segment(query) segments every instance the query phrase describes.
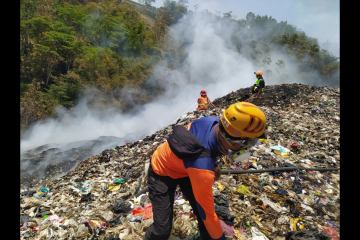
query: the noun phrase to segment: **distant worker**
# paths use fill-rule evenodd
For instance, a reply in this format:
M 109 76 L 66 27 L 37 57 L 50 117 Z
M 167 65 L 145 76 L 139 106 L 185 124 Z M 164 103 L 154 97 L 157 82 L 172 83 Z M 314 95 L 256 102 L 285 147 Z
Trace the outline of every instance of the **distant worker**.
M 144 240 L 167 240 L 170 236 L 173 224 L 174 196 L 178 184 L 185 198 L 189 201 L 197 220 L 201 239 L 206 240 L 226 240 L 218 216 L 215 211 L 212 189 L 214 181 L 219 180 L 221 173 L 221 167 L 215 158 L 225 156 L 235 159 L 240 150 L 248 148 L 256 144 L 258 138 L 265 134 L 266 118 L 261 109 L 250 103 L 244 102 L 238 102 L 231 105 L 221 114 L 220 118 L 213 116 L 208 116 L 195 120 L 184 127 L 180 125 L 174 127 L 166 142 L 159 146 L 152 156 L 148 171 L 148 179 L 149 195 L 152 205 L 154 222 L 147 228 Z
M 254 74 L 256 74 L 257 81 L 255 83 L 252 90 L 252 94 L 251 98 L 255 98 L 255 101 L 249 101 L 255 103 L 257 103 L 260 95 L 264 91 L 265 83 L 264 79 L 262 75 L 263 75 L 262 71 L 254 72 Z
M 209 103 L 210 104 L 215 107 L 211 102 L 207 95 L 207 94 L 205 90 L 201 90 L 200 95 L 201 95 L 198 99 L 198 109 L 197 107 L 196 111 L 203 110 L 208 110 Z

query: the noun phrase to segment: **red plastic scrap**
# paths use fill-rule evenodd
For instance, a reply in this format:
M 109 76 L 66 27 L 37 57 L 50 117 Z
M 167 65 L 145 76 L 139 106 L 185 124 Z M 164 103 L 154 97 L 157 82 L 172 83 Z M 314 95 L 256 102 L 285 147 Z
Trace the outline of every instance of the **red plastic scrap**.
M 325 235 L 327 235 L 331 237 L 332 239 L 333 240 L 340 240 L 340 238 L 337 231 L 334 229 L 330 227 L 324 227 L 323 230 L 322 234 L 323 233 Z
M 308 171 L 309 174 L 315 176 L 315 175 L 312 171 Z
M 136 217 L 136 216 L 140 215 L 145 219 L 151 218 L 152 216 L 152 205 L 150 205 L 144 208 L 142 208 L 138 207 L 132 210 L 132 217 Z

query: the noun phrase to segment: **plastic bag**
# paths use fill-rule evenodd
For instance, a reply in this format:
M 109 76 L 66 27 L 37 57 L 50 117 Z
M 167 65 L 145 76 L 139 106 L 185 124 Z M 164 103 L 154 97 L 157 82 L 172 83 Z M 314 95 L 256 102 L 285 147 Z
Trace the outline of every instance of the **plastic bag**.
M 80 224 L 75 234 L 76 239 L 77 238 L 81 238 L 81 239 L 85 238 L 86 239 L 89 234 L 89 230 L 88 229 L 85 225 L 86 224 Z
M 93 230 L 97 228 L 106 228 L 106 224 L 104 222 L 97 220 L 92 220 L 94 219 L 90 220 L 89 220 L 84 223 L 87 225 Z
M 214 201 L 217 205 L 222 206 L 230 207 L 229 206 L 229 201 L 224 194 L 221 194 L 217 196 L 214 196 Z
M 69 226 L 73 228 L 77 228 L 78 226 L 77 222 L 73 219 L 69 219 L 71 220 L 67 220 L 62 224 L 65 226 Z
M 33 198 L 25 198 L 24 200 L 24 204 L 21 204 L 21 207 L 27 207 L 27 208 L 36 206 L 41 205 L 45 204 L 44 203 L 44 200 Z
M 289 222 L 289 217 L 285 215 L 283 215 L 277 219 L 278 224 L 288 224 Z
M 215 210 L 216 214 L 224 220 L 227 224 L 231 225 L 233 220 L 236 217 L 232 215 L 231 215 L 228 207 L 223 206 L 219 206 L 215 204 Z
M 221 191 L 225 189 L 225 186 L 222 184 L 218 182 L 215 182 L 215 186 L 220 190 L 221 190 Z
M 225 223 L 224 222 L 223 220 L 219 220 L 225 235 L 226 236 L 233 236 L 234 234 L 234 227 L 232 226 L 230 226 Z
M 294 181 L 293 191 L 298 194 L 302 194 L 302 188 L 301 183 L 297 180 Z
M 298 215 L 300 214 L 296 211 L 295 204 L 294 202 L 288 199 L 286 199 L 284 203 L 285 208 L 289 206 L 290 204 L 290 212 L 296 217 L 300 216 Z
M 137 217 L 138 216 L 142 216 L 142 219 L 146 219 L 151 218 L 153 213 L 152 212 L 152 205 L 150 205 L 144 208 L 142 208 L 138 207 L 132 210 L 132 216 L 131 218 L 133 219 Z
M 117 184 L 119 185 L 110 185 L 107 190 L 110 191 L 116 192 L 117 191 L 121 188 L 121 184 Z
M 120 179 L 119 181 L 119 179 L 115 179 L 113 183 L 114 184 L 121 184 L 126 182 L 126 179 L 124 178 Z
M 268 240 L 268 238 L 255 227 L 251 227 L 252 238 L 250 239 L 255 240 Z
M 245 186 L 244 185 L 240 185 L 236 190 L 236 192 L 240 193 L 244 195 L 250 195 L 250 193 L 249 189 Z
M 266 195 L 264 194 L 263 194 L 258 198 L 261 200 L 272 208 L 276 211 L 280 213 L 283 212 L 289 212 L 289 210 L 283 207 L 282 207 L 268 199 Z
M 126 213 L 130 211 L 131 209 L 131 204 L 128 202 L 123 202 L 125 201 L 121 198 L 117 198 L 119 199 L 116 199 L 113 208 L 112 206 L 112 211 L 115 213 Z
M 26 196 L 27 195 L 31 196 L 37 192 L 35 191 L 24 191 L 19 194 L 22 196 Z
M 112 219 L 114 214 L 113 213 L 113 212 L 109 210 L 104 210 L 106 211 L 100 211 L 99 215 L 104 219 L 105 219 L 106 222 L 108 222 Z
M 183 212 L 188 213 L 191 211 L 191 206 L 186 204 L 184 204 L 183 207 Z
M 322 233 L 326 235 L 331 237 L 332 240 L 340 240 L 340 238 L 337 231 L 333 228 L 329 227 L 324 227 Z
M 287 196 L 289 195 L 287 191 L 282 189 L 278 189 L 274 192 L 277 194 Z

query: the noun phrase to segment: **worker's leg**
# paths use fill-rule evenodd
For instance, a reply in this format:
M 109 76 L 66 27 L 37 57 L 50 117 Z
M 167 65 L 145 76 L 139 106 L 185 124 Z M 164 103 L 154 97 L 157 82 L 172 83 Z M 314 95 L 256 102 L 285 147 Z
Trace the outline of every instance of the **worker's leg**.
M 166 176 L 160 176 L 155 173 L 152 168 L 150 163 L 148 174 L 149 199 L 151 200 L 153 212 L 153 218 L 154 222 L 147 230 L 145 236 L 145 240 L 167 240 L 169 237 L 172 229 L 173 213 L 174 195 L 177 184 L 176 180 Z
M 253 104 L 257 106 L 260 104 L 260 100 L 258 99 L 252 99 L 248 101 L 248 102 Z M 256 97 L 257 93 L 254 93 L 249 97 L 252 98 Z
M 185 178 L 183 178 L 179 184 L 181 190 L 185 196 L 188 200 L 193 210 L 193 211 L 197 218 L 200 234 L 202 240 L 210 240 L 212 239 L 207 231 L 203 221 L 200 216 L 198 212 L 198 210 L 195 198 L 193 192 L 189 176 Z

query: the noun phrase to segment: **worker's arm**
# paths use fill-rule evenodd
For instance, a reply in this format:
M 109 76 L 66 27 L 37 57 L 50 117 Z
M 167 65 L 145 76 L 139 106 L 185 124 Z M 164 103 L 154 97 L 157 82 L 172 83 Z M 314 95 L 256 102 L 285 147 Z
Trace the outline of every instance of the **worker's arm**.
M 214 178 L 215 174 L 212 170 L 199 169 L 194 166 L 186 169 L 189 175 L 193 191 L 196 201 L 198 209 L 199 214 L 204 222 L 206 228 L 212 239 L 217 240 L 225 240 L 225 236 L 222 229 L 219 219 L 215 212 L 214 205 L 214 201 L 212 191 L 212 186 L 214 182 Z
M 209 100 L 211 99 L 207 98 L 209 103 L 215 108 L 218 108 Z
M 260 87 L 255 97 L 255 99 L 258 99 L 262 91 Z
M 213 180 L 217 181 L 220 177 L 221 173 L 221 168 L 218 164 L 216 167 L 215 165 L 214 171 L 215 175 L 215 179 Z

